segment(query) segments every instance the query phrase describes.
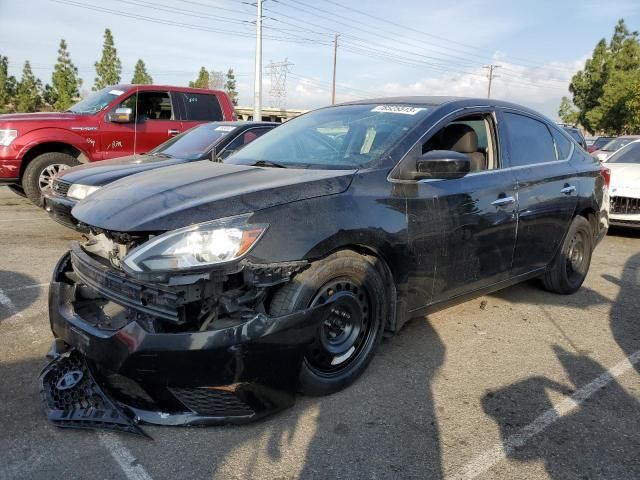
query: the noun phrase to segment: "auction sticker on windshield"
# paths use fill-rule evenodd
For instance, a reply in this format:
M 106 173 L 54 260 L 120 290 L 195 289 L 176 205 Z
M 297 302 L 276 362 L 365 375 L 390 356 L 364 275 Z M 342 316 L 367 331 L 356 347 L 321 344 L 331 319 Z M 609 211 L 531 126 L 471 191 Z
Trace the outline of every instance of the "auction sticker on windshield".
M 373 112 L 397 113 L 399 114 L 414 115 L 422 111 L 426 109 L 424 108 L 414 107 L 410 106 L 398 105 L 380 105 L 370 110 Z
M 219 126 L 215 128 L 216 131 L 220 131 L 229 132 L 233 131 L 236 127 L 232 126 Z
M 108 92 L 109 94 L 119 96 L 125 93 L 124 91 L 120 90 L 113 89 L 115 90 L 111 90 Z

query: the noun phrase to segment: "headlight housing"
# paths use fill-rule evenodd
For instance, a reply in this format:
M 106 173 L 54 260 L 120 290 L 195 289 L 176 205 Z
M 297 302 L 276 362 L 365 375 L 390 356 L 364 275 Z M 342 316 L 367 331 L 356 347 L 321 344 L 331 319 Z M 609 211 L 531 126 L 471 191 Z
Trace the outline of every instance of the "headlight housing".
M 174 230 L 158 236 L 131 251 L 123 260 L 123 268 L 135 274 L 197 269 L 228 263 L 238 259 L 245 255 L 261 237 L 268 227 L 268 224 L 247 224 L 250 214 L 236 216 L 220 219 Z
M 101 188 L 100 186 L 92 186 L 80 184 L 72 184 L 69 188 L 67 193 L 67 197 L 78 200 L 82 200 Z
M 17 130 L 9 129 L 0 129 L 0 146 L 8 146 L 17 138 L 18 134 Z

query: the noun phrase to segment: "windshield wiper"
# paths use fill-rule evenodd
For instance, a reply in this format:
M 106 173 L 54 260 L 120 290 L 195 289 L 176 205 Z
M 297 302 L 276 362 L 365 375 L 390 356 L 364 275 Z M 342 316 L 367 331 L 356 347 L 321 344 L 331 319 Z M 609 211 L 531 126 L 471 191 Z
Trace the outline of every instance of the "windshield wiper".
M 285 165 L 267 160 L 259 160 L 252 164 L 252 166 L 268 167 L 279 168 L 287 168 Z
M 160 152 L 156 152 L 151 154 L 151 156 L 155 157 L 168 158 L 173 158 L 173 156 L 172 155 Z

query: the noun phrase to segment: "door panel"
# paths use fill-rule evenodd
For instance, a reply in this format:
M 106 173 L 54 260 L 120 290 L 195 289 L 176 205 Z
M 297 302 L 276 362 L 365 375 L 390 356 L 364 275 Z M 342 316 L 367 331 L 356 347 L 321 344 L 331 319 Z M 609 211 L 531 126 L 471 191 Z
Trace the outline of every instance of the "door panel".
M 503 116 L 508 140 L 509 164 L 517 181 L 518 195 L 518 233 L 514 257 L 513 274 L 517 275 L 548 266 L 560 245 L 577 206 L 577 184 L 576 172 L 567 160 L 557 160 L 565 154 L 571 153 L 555 139 L 551 132 L 557 133 L 555 127 L 540 120 L 515 112 L 505 112 Z
M 445 300 L 509 278 L 510 274 L 516 235 L 517 219 L 517 206 L 514 177 L 509 170 L 491 170 L 480 173 L 470 174 L 460 179 L 431 182 L 426 187 L 433 190 L 436 197 L 442 238 L 442 250 L 437 262 L 433 296 L 434 301 Z
M 458 179 L 418 181 L 415 185 L 415 193 L 407 196 L 407 208 L 410 250 L 415 258 L 410 277 L 411 307 L 415 310 L 433 302 L 445 300 L 509 278 L 511 270 L 517 227 L 517 205 L 516 182 L 511 171 L 500 168 L 501 136 L 497 130 L 492 111 L 484 109 L 471 109 L 443 124 L 436 131 L 422 142 L 418 155 L 426 151 L 458 148 L 464 153 L 476 157 L 483 151 L 484 162 L 476 162 L 475 170 Z M 465 124 L 475 131 L 478 138 L 470 142 L 451 142 L 450 133 L 461 129 L 447 130 L 452 124 Z M 468 152 L 469 145 L 477 142 L 478 150 Z M 465 137 L 474 135 L 463 129 Z
M 518 236 L 514 258 L 514 274 L 526 273 L 532 270 L 545 267 L 549 264 L 560 246 L 577 206 L 577 191 L 571 191 L 571 187 L 577 187 L 576 173 L 567 161 L 560 161 L 541 166 L 515 169 L 514 174 L 518 180 L 519 214 Z

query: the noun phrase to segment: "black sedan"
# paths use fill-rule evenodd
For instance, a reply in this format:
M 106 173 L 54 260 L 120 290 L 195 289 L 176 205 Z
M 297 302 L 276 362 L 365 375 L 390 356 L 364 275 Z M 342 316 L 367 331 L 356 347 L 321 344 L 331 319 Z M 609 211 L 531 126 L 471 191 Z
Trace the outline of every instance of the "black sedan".
M 60 172 L 55 178 L 51 189 L 43 191 L 44 206 L 54 220 L 64 225 L 82 231 L 86 230 L 73 218 L 70 213 L 75 204 L 109 183 L 124 177 L 168 166 L 206 160 L 221 162 L 231 154 L 278 125 L 272 122 L 247 122 L 229 121 L 201 124 L 166 141 L 147 154 L 129 156 L 77 166 Z
M 607 232 L 608 172 L 556 124 L 530 109 L 497 100 L 410 97 L 370 100 L 319 109 L 291 120 L 220 163 L 201 162 L 196 165 L 177 165 L 119 180 L 87 197 L 73 209 L 73 216 L 89 227 L 86 241 L 74 242 L 55 268 L 49 292 L 54 361 L 41 373 L 42 391 L 50 421 L 65 427 L 105 426 L 140 433 L 138 422 L 171 425 L 247 422 L 293 404 L 296 391 L 321 396 L 346 388 L 361 375 L 374 356 L 384 332 L 397 332 L 410 318 L 538 276 L 550 292 L 569 295 L 579 289 L 587 275 L 593 249 Z

